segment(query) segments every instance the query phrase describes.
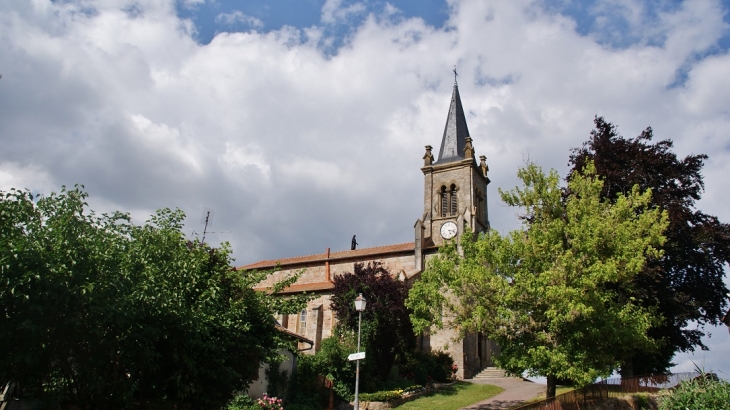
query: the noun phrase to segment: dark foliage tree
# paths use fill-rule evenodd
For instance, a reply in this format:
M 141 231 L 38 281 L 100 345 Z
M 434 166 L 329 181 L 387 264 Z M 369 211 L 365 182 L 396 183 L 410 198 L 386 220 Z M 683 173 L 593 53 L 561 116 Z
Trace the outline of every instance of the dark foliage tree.
M 375 376 L 385 381 L 393 365 L 397 355 L 404 354 L 415 346 L 415 338 L 409 318 L 409 314 L 405 306 L 408 290 L 406 283 L 393 278 L 390 274 L 380 263 L 374 262 L 367 265 L 360 263 L 355 264 L 353 273 L 346 273 L 335 278 L 331 305 L 340 325 L 347 330 L 357 332 L 358 322 L 358 313 L 354 307 L 354 300 L 360 292 L 367 301 L 366 309 L 362 313 L 362 330 L 366 353 L 365 366 L 370 362 L 374 367 Z
M 703 154 L 693 155 L 680 159 L 672 151 L 672 140 L 653 141 L 652 129 L 648 128 L 635 138 L 627 139 L 619 135 L 615 126 L 600 117 L 595 117 L 595 130 L 581 148 L 574 149 L 570 158 L 571 173 L 580 172 L 588 161 L 593 161 L 598 173 L 604 180 L 602 196 L 614 201 L 618 194 L 630 192 L 635 184 L 642 190 L 652 189 L 652 207 L 660 207 L 668 212 L 670 224 L 665 233 L 667 239 L 663 257 L 649 261 L 643 271 L 623 293 L 626 298 L 633 297 L 641 301 L 645 307 L 652 308 L 664 319 L 661 325 L 652 328 L 649 335 L 662 344 L 658 352 L 627 352 L 622 371 L 623 376 L 665 371 L 672 365 L 671 360 L 676 351 L 693 351 L 696 347 L 706 349 L 701 339 L 706 333 L 703 326 L 720 324 L 728 290 L 723 281 L 725 265 L 730 261 L 730 225 L 721 222 L 715 217 L 696 209 L 695 204 L 704 189 L 701 171 L 707 156 Z M 698 328 L 687 328 L 691 322 L 697 323 Z
M 86 408 L 118 409 L 131 407 L 133 402 L 156 402 L 163 401 L 192 404 L 196 408 L 218 408 L 230 399 L 234 391 L 244 389 L 257 375 L 260 362 L 275 357 L 281 336 L 274 327 L 273 312 L 287 310 L 286 302 L 252 290 L 252 286 L 265 278 L 266 272 L 236 272 L 230 269 L 230 250 L 227 245 L 215 249 L 187 240 L 182 232 L 183 212 L 163 209 L 142 226 L 132 224 L 128 215 L 120 213 L 98 216 L 87 210 L 86 193 L 77 188 L 40 198 L 26 191 L 0 192 L 0 349 L 0 380 L 14 380 L 36 397 Z M 290 306 L 292 313 L 300 306 Z

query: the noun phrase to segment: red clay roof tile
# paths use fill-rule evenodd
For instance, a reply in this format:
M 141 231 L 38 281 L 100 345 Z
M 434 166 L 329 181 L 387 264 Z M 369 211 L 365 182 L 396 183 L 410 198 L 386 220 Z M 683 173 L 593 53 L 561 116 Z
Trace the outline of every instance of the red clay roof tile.
M 293 338 L 294 338 L 302 342 L 312 345 L 314 344 L 314 342 L 302 336 L 297 334 L 278 324 L 275 325 L 275 326 L 277 330 L 286 334 Z
M 406 243 L 376 247 L 342 251 L 331 253 L 328 259 L 326 253 L 305 256 L 286 258 L 278 260 L 266 260 L 243 266 L 237 267 L 236 270 L 246 270 L 268 268 L 276 267 L 277 263 L 282 266 L 302 264 L 317 262 L 323 262 L 327 260 L 339 259 L 358 258 L 403 252 L 413 251 L 415 247 L 414 241 Z
M 334 284 L 331 282 L 317 282 L 315 283 L 295 284 L 287 287 L 282 290 L 277 294 L 285 294 L 302 292 L 309 291 L 313 291 L 330 290 L 334 288 Z M 260 291 L 268 291 L 272 288 L 268 287 L 258 287 L 253 290 Z

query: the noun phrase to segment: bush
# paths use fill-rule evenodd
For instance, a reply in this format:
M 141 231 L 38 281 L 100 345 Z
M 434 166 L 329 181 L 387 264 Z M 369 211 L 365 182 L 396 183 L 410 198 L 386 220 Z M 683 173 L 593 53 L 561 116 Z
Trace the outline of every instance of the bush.
M 283 397 L 287 397 L 288 386 L 290 381 L 288 372 L 285 370 L 280 370 L 280 366 L 283 361 L 283 356 L 276 359 L 278 360 L 270 360 L 268 363 L 269 365 L 266 371 L 266 378 L 268 379 L 267 394 L 272 396 Z
M 452 374 L 453 359 L 447 353 L 441 352 L 424 352 L 418 351 L 408 357 L 402 371 L 404 376 L 408 378 L 412 378 L 417 384 L 425 385 L 431 381 L 442 382 L 450 381 Z
M 302 355 L 299 356 L 296 368 L 291 378 L 289 389 L 288 403 L 287 408 L 295 408 L 306 409 L 313 408 L 317 409 L 322 408 L 328 399 L 328 393 L 324 386 L 318 382 L 319 368 L 315 355 Z
M 282 399 L 274 397 L 269 397 L 265 392 L 262 398 L 258 399 L 257 402 L 258 406 L 263 410 L 284 410 L 282 403 Z
M 404 389 L 403 390 L 404 393 L 409 393 L 416 392 L 420 391 L 425 390 L 425 387 L 421 385 L 413 385 L 408 387 L 407 387 Z
M 227 405 L 224 410 L 261 410 L 261 407 L 257 404 L 255 400 L 249 397 L 244 393 L 242 393 L 233 398 Z
M 402 398 L 404 394 L 408 393 L 417 392 L 425 389 L 420 385 L 413 385 L 403 389 L 399 389 L 387 391 L 382 391 L 371 393 L 363 393 L 359 394 L 360 401 L 370 401 L 385 402 L 397 399 Z
M 371 393 L 365 393 L 359 394 L 360 401 L 368 401 L 385 402 L 401 398 L 404 390 L 396 390 L 394 391 L 383 391 Z
M 710 410 L 727 408 L 730 401 L 730 383 L 724 380 L 720 380 L 707 377 L 702 377 L 689 381 L 683 382 L 667 395 L 660 396 L 659 410 L 684 410 L 688 409 L 697 410 Z
M 348 338 L 339 339 L 335 337 L 330 337 L 322 340 L 320 351 L 313 355 L 301 355 L 298 361 L 296 373 L 292 379 L 290 400 L 294 403 L 312 404 L 312 402 L 323 404 L 327 402 L 327 391 L 316 378 L 323 375 L 334 382 L 334 392 L 337 399 L 343 401 L 351 401 L 354 391 L 355 365 L 347 359 L 348 355 L 356 349 L 356 345 Z M 361 366 L 361 388 L 363 385 L 363 370 Z M 317 399 L 312 400 L 313 396 Z
M 298 403 L 287 404 L 286 410 L 320 410 L 323 408 L 322 406 L 304 402 L 296 402 Z

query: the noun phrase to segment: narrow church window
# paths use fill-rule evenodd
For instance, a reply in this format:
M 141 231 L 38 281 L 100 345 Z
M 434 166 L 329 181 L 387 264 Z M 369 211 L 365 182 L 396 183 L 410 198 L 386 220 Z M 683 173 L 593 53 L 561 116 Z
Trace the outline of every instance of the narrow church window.
M 441 216 L 444 217 L 447 215 L 448 202 L 448 198 L 446 188 L 447 187 L 443 186 L 442 185 L 440 193 L 441 201 Z
M 307 317 L 307 313 L 306 309 L 303 309 L 300 314 L 298 326 L 298 333 L 301 335 L 305 335 L 306 333 Z
M 484 213 L 484 209 L 483 198 L 479 189 L 477 188 L 474 193 L 476 201 L 477 217 L 477 218 L 480 222 L 483 218 Z
M 457 213 L 458 205 L 458 201 L 456 191 L 456 186 L 452 183 L 450 190 L 450 214 L 452 215 L 456 215 Z

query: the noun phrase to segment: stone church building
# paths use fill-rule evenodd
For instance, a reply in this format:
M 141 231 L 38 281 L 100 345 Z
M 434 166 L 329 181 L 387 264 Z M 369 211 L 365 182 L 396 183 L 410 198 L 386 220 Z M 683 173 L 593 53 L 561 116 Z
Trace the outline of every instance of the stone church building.
M 462 235 L 489 230 L 487 202 L 487 188 L 490 181 L 487 174 L 486 156 L 480 156 L 477 162 L 459 94 L 458 86 L 455 82 L 437 160 L 430 145 L 426 146 L 422 171 L 424 178 L 424 212 L 414 225 L 414 240 L 410 242 L 370 248 L 333 252 L 328 248 L 320 254 L 262 261 L 237 268 L 238 270 L 269 269 L 279 265 L 281 269 L 257 286 L 257 290 L 264 290 L 288 276 L 302 270 L 302 274 L 296 283 L 283 290 L 282 294 L 306 293 L 316 295 L 298 315 L 279 316 L 279 321 L 285 328 L 314 342 L 312 353 L 318 351 L 322 340 L 332 335 L 336 319 L 329 306 L 334 277 L 354 270 L 354 263 L 380 262 L 392 274 L 405 282 L 418 280 L 428 260 L 438 253 L 438 247 L 448 240 L 459 240 Z M 440 350 L 448 352 L 458 366 L 457 377 L 470 378 L 486 367 L 493 366 L 492 359 L 498 352 L 498 347 L 481 334 L 470 334 L 459 340 L 456 331 L 445 329 L 422 335 L 419 339 L 420 348 L 426 350 Z

